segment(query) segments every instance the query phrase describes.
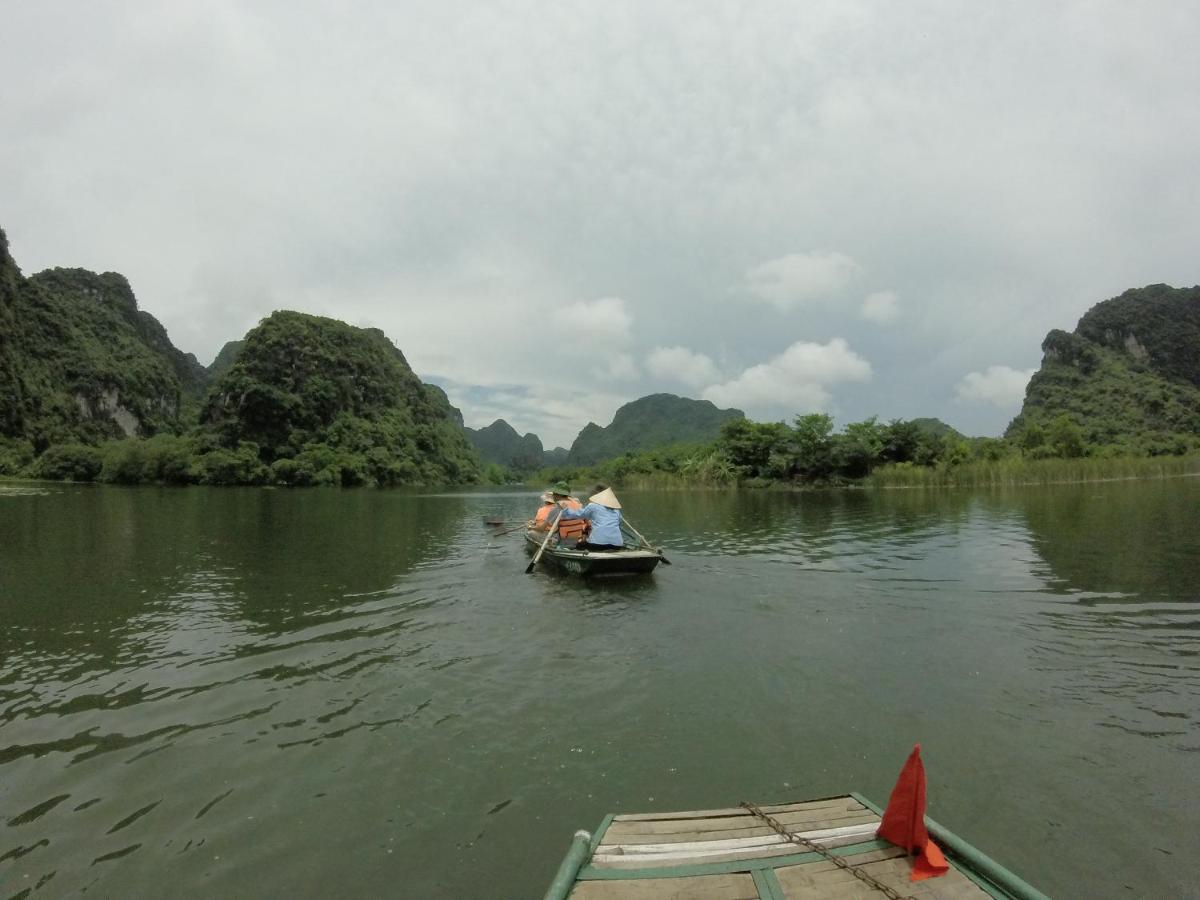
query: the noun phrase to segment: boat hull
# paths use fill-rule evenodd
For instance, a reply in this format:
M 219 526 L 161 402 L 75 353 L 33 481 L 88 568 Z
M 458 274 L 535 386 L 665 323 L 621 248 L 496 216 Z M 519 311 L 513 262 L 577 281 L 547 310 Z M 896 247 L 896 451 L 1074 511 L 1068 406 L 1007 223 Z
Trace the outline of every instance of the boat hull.
M 887 897 L 918 895 L 926 900 L 962 900 L 1000 898 L 1047 900 L 1045 895 L 933 820 L 925 818 L 926 827 L 945 853 L 950 869 L 940 877 L 912 883 L 909 852 L 878 837 L 883 810 L 857 793 L 847 795 L 751 809 L 750 803 L 736 808 L 607 816 L 594 836 L 579 830 L 548 891 L 545 900 L 627 900 L 631 897 L 752 897 L 771 900 L 787 896 Z M 769 815 L 782 831 L 762 822 Z M 868 877 L 858 880 L 852 870 Z
M 648 574 L 656 568 L 661 559 L 659 552 L 649 550 L 628 548 L 622 551 L 604 552 L 579 551 L 567 548 L 548 547 L 543 553 L 540 561 L 562 572 L 588 577 L 622 576 Z M 527 531 L 525 537 L 527 550 L 534 554 L 540 548 L 546 533 Z

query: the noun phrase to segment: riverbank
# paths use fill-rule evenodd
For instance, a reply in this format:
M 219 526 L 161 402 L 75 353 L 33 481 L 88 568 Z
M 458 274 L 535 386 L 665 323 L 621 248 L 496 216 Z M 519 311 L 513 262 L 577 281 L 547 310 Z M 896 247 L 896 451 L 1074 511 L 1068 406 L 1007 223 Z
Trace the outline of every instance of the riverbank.
M 1058 459 L 1031 459 L 1011 457 L 993 461 L 974 461 L 954 465 L 922 466 L 906 463 L 880 466 L 862 479 L 804 481 L 799 479 L 739 478 L 732 476 L 720 479 L 700 478 L 674 472 L 640 473 L 611 481 L 616 488 L 630 490 L 722 490 L 737 489 L 807 491 L 817 490 L 1027 486 L 1136 480 L 1154 480 L 1166 478 L 1200 476 L 1200 453 L 1186 456 Z M 597 477 L 595 473 L 584 472 L 573 475 L 576 484 L 588 483 Z
M 1082 458 L 1078 459 L 1028 459 L 1016 457 L 986 462 L 971 462 L 949 467 L 921 467 L 904 464 L 886 466 L 875 470 L 864 481 L 865 486 L 876 488 L 1022 486 L 1168 478 L 1200 475 L 1200 454 L 1180 457 Z
M 922 466 L 906 463 L 879 466 L 864 478 L 811 481 L 757 477 L 739 478 L 731 474 L 722 477 L 702 476 L 665 471 L 640 473 L 609 479 L 604 471 L 584 470 L 558 474 L 544 480 L 567 480 L 576 485 L 576 492 L 588 493 L 586 485 L 602 482 L 623 490 L 686 491 L 770 490 L 789 491 L 1018 486 L 1084 483 L 1200 476 L 1200 453 L 1185 456 L 1109 458 L 1037 459 L 1010 457 L 993 461 L 974 461 L 954 465 Z M 16 487 L 88 482 L 78 479 L 53 479 L 0 475 L 0 485 Z M 186 487 L 187 482 L 158 479 L 139 483 Z M 522 483 L 532 490 L 546 487 L 541 478 Z M 294 485 L 258 484 L 262 487 L 298 487 Z M 338 486 L 327 482 L 316 486 Z

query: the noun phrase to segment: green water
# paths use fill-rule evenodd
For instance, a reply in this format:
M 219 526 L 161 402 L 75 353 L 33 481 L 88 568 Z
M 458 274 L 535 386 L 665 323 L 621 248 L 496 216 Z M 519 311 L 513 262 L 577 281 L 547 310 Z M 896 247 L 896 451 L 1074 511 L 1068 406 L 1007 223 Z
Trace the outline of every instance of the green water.
M 529 578 L 519 534 L 488 541 L 483 515 L 527 516 L 533 494 L 416 495 L 398 492 L 0 487 L 0 896 L 337 896 L 540 897 L 576 827 L 594 828 L 606 812 L 702 808 L 860 792 L 882 802 L 912 743 L 921 742 L 928 770 L 930 814 L 1050 894 L 1066 897 L 1160 897 L 1200 895 L 1200 656 L 1200 481 L 1186 479 L 986 493 L 623 493 L 632 523 L 667 546 L 673 564 L 642 580 L 598 584 L 543 573 Z

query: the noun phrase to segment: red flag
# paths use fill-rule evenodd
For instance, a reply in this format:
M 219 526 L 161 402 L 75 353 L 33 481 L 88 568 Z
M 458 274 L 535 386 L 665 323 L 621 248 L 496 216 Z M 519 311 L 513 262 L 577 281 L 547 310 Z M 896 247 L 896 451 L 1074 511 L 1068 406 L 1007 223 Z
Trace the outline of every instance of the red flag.
M 949 868 L 941 851 L 929 837 L 924 821 L 926 798 L 926 780 L 918 743 L 914 748 L 907 760 L 892 791 L 876 835 L 916 855 L 912 872 L 912 881 L 943 875 Z

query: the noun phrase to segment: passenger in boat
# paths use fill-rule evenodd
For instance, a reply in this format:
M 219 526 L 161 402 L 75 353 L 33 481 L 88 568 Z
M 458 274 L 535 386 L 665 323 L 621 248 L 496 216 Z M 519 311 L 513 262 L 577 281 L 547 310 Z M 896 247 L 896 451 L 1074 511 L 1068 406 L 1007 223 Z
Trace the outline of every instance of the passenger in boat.
M 539 508 L 529 526 L 535 531 L 546 531 L 550 529 L 561 503 L 565 508 L 580 510 L 582 506 L 579 500 L 570 495 L 570 486 L 561 480 L 542 496 L 543 505 Z M 564 518 L 559 520 L 557 541 L 559 545 L 573 546 L 587 534 L 588 522 L 581 520 L 570 521 Z
M 552 493 L 548 491 L 541 495 L 541 505 L 534 515 L 536 516 L 527 523 L 529 528 L 538 531 L 548 531 L 552 518 L 551 513 L 555 512 L 557 508 Z
M 588 504 L 581 511 L 563 507 L 562 519 L 575 520 L 585 520 L 591 523 L 591 532 L 586 541 L 581 541 L 576 545 L 576 549 L 597 552 L 610 552 L 624 550 L 624 545 L 621 529 L 621 505 L 610 488 L 604 488 L 590 497 Z
M 570 486 L 564 481 L 559 481 L 554 484 L 550 492 L 554 503 L 562 505 L 565 500 L 566 508 L 579 510 L 583 506 L 578 499 L 570 495 Z
M 587 521 L 578 519 L 574 520 L 569 519 L 565 514 L 559 520 L 557 544 L 561 546 L 576 547 L 579 542 L 585 540 L 589 526 Z M 579 511 L 583 506 L 578 499 L 570 495 L 570 487 L 565 481 L 558 481 L 551 489 L 552 502 L 566 510 Z M 552 514 L 548 517 L 548 521 L 553 521 L 554 507 L 552 507 Z

